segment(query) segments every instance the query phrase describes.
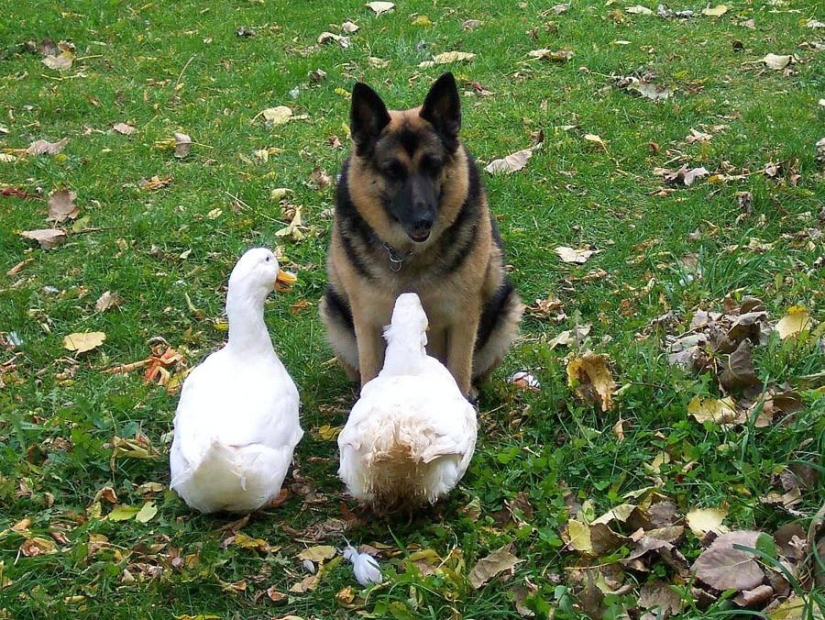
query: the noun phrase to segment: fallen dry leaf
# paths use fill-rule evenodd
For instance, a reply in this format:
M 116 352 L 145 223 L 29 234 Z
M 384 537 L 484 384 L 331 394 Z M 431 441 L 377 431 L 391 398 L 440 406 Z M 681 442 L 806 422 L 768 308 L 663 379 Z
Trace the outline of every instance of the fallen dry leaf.
M 56 191 L 51 194 L 48 200 L 49 214 L 47 221 L 63 222 L 67 219 L 75 219 L 79 213 L 79 209 L 74 203 L 76 196 L 76 192 L 66 189 Z
M 20 233 L 22 237 L 37 241 L 43 249 L 51 249 L 61 244 L 66 238 L 66 234 L 64 231 L 57 229 L 36 229 L 38 230 L 24 231 Z
M 523 561 L 513 554 L 512 554 L 509 545 L 499 549 L 482 559 L 473 567 L 468 576 L 471 586 L 475 589 L 479 589 L 493 578 L 505 571 L 511 570 L 516 564 Z
M 341 25 L 341 29 L 348 34 L 352 34 L 358 31 L 360 28 L 358 25 L 348 20 Z
M 778 55 L 769 53 L 760 60 L 766 67 L 772 70 L 782 70 L 795 61 L 794 57 L 791 55 Z
M 641 5 L 635 5 L 630 7 L 626 7 L 625 11 L 630 14 L 653 15 L 653 11 L 650 9 Z
M 806 308 L 802 306 L 793 306 L 788 309 L 787 314 L 776 323 L 775 330 L 783 341 L 793 336 L 809 331 L 813 326 L 813 322 Z
M 730 354 L 726 360 L 719 378 L 720 383 L 724 389 L 728 391 L 762 385 L 756 374 L 752 354 L 752 347 L 751 342 L 747 339 L 743 339 L 739 344 L 736 350 Z
M 106 339 L 106 334 L 103 332 L 84 332 L 82 333 L 73 333 L 64 337 L 63 345 L 67 350 L 82 353 L 92 350 L 103 344 Z
M 366 4 L 366 6 L 376 13 L 376 15 L 380 15 L 391 10 L 395 9 L 395 4 L 391 2 L 374 1 Z
M 702 10 L 702 14 L 707 16 L 718 17 L 722 16 L 728 11 L 728 7 L 723 4 L 710 8 L 706 8 Z
M 260 113 L 268 124 L 275 125 L 279 125 L 287 123 L 293 115 L 292 110 L 286 106 L 279 106 L 265 109 Z
M 564 62 L 569 60 L 574 56 L 574 52 L 569 50 L 558 50 L 554 51 L 547 48 L 540 48 L 542 49 L 533 50 L 528 52 L 529 57 L 538 59 L 547 60 L 554 62 Z
M 29 155 L 40 155 L 44 154 L 55 155 L 60 153 L 68 142 L 68 138 L 63 138 L 57 142 L 53 143 L 41 139 L 31 143 L 24 152 Z
M 728 424 L 734 422 L 737 417 L 736 405 L 731 398 L 718 399 L 696 396 L 689 402 L 687 410 L 689 415 L 701 423 L 708 421 L 720 424 Z
M 490 162 L 483 170 L 491 174 L 498 174 L 503 172 L 509 174 L 521 170 L 527 165 L 527 161 L 531 158 L 536 147 L 521 150 L 511 154 L 502 159 L 497 159 Z
M 184 133 L 178 132 L 174 132 L 175 147 L 174 158 L 183 159 L 189 155 L 193 142 L 191 137 Z
M 612 408 L 612 394 L 616 387 L 608 365 L 609 359 L 607 355 L 588 352 L 580 357 L 574 357 L 567 364 L 568 385 L 575 390 L 576 394 L 584 400 L 599 405 L 602 411 L 606 412 Z
M 729 532 L 728 528 L 722 525 L 723 522 L 727 515 L 727 510 L 723 508 L 696 508 L 691 510 L 686 514 L 685 519 L 688 526 L 697 538 L 701 540 L 710 532 L 717 534 L 723 534 Z
M 146 191 L 155 191 L 166 187 L 170 185 L 173 178 L 169 175 L 162 177 L 156 175 L 148 179 L 141 179 L 139 182 L 139 186 Z
M 673 92 L 667 88 L 648 81 L 639 81 L 638 83 L 634 83 L 627 86 L 627 90 L 634 91 L 644 97 L 655 101 L 668 99 Z
M 42 59 L 42 63 L 49 68 L 60 71 L 65 71 L 71 68 L 75 57 L 73 53 L 63 51 L 58 55 L 47 55 Z
M 350 45 L 350 41 L 349 37 L 325 31 L 320 34 L 317 39 L 317 43 L 322 45 L 334 42 L 338 43 L 343 49 L 348 49 Z
M 459 62 L 468 62 L 473 60 L 476 56 L 476 54 L 467 52 L 455 51 L 447 51 L 433 56 L 432 60 L 419 63 L 419 68 L 428 68 L 438 65 L 449 64 Z
M 134 134 L 137 130 L 137 128 L 128 124 L 120 122 L 113 125 L 112 129 L 117 133 L 128 136 Z
M 607 150 L 607 142 L 598 135 L 588 133 L 583 136 L 584 140 L 600 147 L 606 152 Z
M 564 263 L 583 264 L 594 254 L 598 252 L 598 250 L 581 249 L 575 249 L 564 246 L 555 247 L 555 252 Z
M 582 553 L 589 554 L 593 554 L 593 546 L 591 536 L 591 530 L 589 525 L 575 519 L 571 519 L 567 524 L 566 533 L 566 537 L 567 546 L 571 549 Z
M 766 534 L 755 531 L 733 531 L 718 537 L 695 561 L 691 569 L 698 579 L 717 590 L 749 590 L 761 584 L 765 575 L 756 560 L 755 552 L 734 548 L 734 544 L 756 549 L 760 537 L 771 538 Z
M 320 563 L 335 557 L 337 552 L 335 547 L 327 545 L 320 545 L 307 548 L 298 554 L 297 558 L 303 561 L 308 560 L 316 563 Z

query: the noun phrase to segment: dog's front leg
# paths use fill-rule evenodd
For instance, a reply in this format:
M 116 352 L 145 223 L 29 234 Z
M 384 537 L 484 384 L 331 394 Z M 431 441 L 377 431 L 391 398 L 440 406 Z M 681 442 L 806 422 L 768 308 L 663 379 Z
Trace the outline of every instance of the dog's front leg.
M 448 331 L 447 338 L 448 355 L 447 360 L 447 367 L 455 379 L 464 397 L 469 394 L 471 386 L 473 356 L 476 336 L 480 319 L 478 315 L 469 316 L 465 315 L 460 322 L 453 324 Z
M 359 360 L 360 378 L 362 387 L 369 381 L 377 376 L 383 365 L 385 349 L 381 328 L 372 325 L 369 321 L 354 319 Z M 354 311 L 354 317 L 359 316 Z

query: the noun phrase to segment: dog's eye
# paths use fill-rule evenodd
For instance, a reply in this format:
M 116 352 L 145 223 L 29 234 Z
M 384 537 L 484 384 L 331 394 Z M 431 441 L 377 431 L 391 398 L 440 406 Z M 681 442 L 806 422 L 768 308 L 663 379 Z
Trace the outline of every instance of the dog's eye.
M 430 156 L 426 156 L 421 159 L 419 167 L 422 172 L 434 176 L 440 174 L 443 164 L 440 158 Z
M 392 161 L 382 167 L 382 171 L 385 175 L 394 180 L 399 180 L 404 178 L 406 174 L 406 170 L 404 166 L 398 161 Z

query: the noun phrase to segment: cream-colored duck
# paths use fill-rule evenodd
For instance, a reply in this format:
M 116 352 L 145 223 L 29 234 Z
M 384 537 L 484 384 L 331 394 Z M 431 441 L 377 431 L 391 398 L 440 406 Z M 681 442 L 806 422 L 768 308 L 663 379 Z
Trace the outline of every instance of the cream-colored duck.
M 184 383 L 174 422 L 174 436 L 170 456 L 171 486 L 190 507 L 205 513 L 224 511 L 243 513 L 254 511 L 277 497 L 292 459 L 293 451 L 303 434 L 299 421 L 299 395 L 295 384 L 275 352 L 263 318 L 264 301 L 277 283 L 292 284 L 296 277 L 281 271 L 273 253 L 266 248 L 255 248 L 246 252 L 237 263 L 230 275 L 226 307 L 229 324 L 228 342 L 225 347 L 211 354 L 189 374 Z
M 384 334 L 387 344 L 384 366 L 379 375 L 365 385 L 338 439 L 340 454 L 339 475 L 355 498 L 384 510 L 436 501 L 450 492 L 464 475 L 472 458 L 477 436 L 476 411 L 461 393 L 451 373 L 437 360 L 427 355 L 425 350 L 428 321 L 418 296 L 412 292 L 398 296 L 390 324 Z

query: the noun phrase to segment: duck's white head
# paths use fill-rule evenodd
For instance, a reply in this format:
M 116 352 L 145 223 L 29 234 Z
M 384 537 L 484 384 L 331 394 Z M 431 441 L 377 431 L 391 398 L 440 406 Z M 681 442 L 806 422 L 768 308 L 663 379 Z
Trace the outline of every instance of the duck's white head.
M 397 298 L 392 315 L 391 324 L 385 331 L 385 336 L 388 340 L 401 336 L 412 339 L 420 339 L 421 345 L 425 346 L 427 342 L 426 332 L 428 327 L 428 320 L 418 295 L 414 293 L 404 293 Z
M 247 251 L 237 262 L 231 273 L 229 281 L 230 296 L 236 291 L 241 297 L 263 299 L 278 285 L 287 287 L 296 281 L 295 276 L 282 271 L 278 262 L 273 253 L 268 248 L 254 248 Z

